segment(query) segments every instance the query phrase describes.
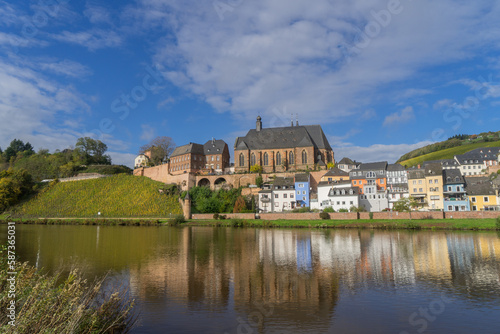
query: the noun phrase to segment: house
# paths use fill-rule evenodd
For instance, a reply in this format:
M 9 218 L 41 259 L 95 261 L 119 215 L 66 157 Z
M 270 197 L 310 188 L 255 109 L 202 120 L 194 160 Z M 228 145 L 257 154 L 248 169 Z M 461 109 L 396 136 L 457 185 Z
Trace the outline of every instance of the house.
M 321 177 L 321 181 L 324 182 L 338 181 L 349 180 L 349 173 L 342 170 L 336 167 L 330 169 Z
M 408 185 L 408 174 L 404 166 L 397 164 L 389 164 L 387 167 L 387 186 L 388 194 L 389 208 L 392 209 L 395 203 L 401 199 L 409 196 Z
M 329 207 L 333 208 L 336 212 L 342 209 L 348 210 L 352 207 L 359 207 L 359 187 L 353 187 L 349 181 L 337 181 L 329 182 L 325 181 L 318 184 L 318 201 L 319 207 L 317 208 L 322 210 Z
M 137 168 L 143 167 L 147 166 L 150 160 L 150 158 L 145 154 L 140 154 L 135 158 L 134 167 Z
M 487 177 L 465 177 L 467 195 L 470 202 L 471 211 L 496 210 L 499 204 L 497 201 L 498 194 L 498 190 L 495 190 L 492 181 Z
M 301 174 L 297 174 L 295 175 L 296 207 L 310 207 L 310 174 L 303 173 Z
M 382 162 L 366 163 L 360 165 L 359 169 L 351 170 L 350 175 L 352 186 L 359 188 L 359 205 L 364 207 L 367 211 L 374 212 L 381 211 L 389 207 L 387 195 L 387 161 Z
M 427 195 L 428 209 L 433 210 L 443 210 L 443 171 L 440 163 L 430 163 L 432 164 L 427 164 L 424 168 L 425 181 L 427 185 Z
M 354 161 L 346 157 L 345 157 L 338 162 L 336 167 L 337 167 L 341 170 L 348 173 L 352 170 L 354 169 L 358 169 L 361 164 L 361 163 Z
M 444 200 L 444 211 L 470 211 L 469 199 L 468 199 L 465 188 L 465 180 L 461 174 L 460 170 L 456 169 L 449 169 L 443 171 L 443 180 L 444 186 L 443 190 Z
M 485 175 L 488 167 L 498 165 L 498 156 L 500 152 L 500 147 L 486 147 L 484 148 L 478 148 L 470 151 L 464 154 L 455 156 L 455 160 L 460 164 L 461 173 L 465 176 L 478 175 Z
M 251 166 L 257 165 L 262 166 L 264 173 L 275 172 L 307 170 L 311 170 L 316 168 L 325 169 L 329 162 L 334 162 L 334 153 L 320 125 L 313 125 L 299 126 L 298 122 L 294 127 L 293 123 L 288 127 L 264 128 L 261 117 L 257 117 L 256 128 L 249 130 L 245 137 L 236 137 L 234 146 L 235 154 L 235 172 L 249 172 Z
M 427 185 L 424 170 L 420 169 L 413 169 L 408 171 L 408 184 L 409 196 L 415 199 L 417 204 L 417 208 L 422 209 L 428 205 L 427 198 Z
M 189 143 L 189 144 L 177 147 L 170 156 L 170 162 L 169 171 L 171 174 L 194 173 L 200 172 L 213 173 L 221 173 L 230 166 L 230 159 L 228 145 L 222 140 L 213 139 L 208 141 L 203 145 L 195 143 Z
M 280 212 L 293 210 L 296 206 L 295 191 L 295 181 L 293 177 L 276 177 L 272 183 L 263 185 L 263 190 L 259 191 L 259 212 Z

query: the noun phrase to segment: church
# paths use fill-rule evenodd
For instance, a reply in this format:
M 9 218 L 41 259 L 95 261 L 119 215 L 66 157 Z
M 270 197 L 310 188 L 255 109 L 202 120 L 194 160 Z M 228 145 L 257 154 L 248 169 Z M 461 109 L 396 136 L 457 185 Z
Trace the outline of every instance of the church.
M 326 169 L 329 162 L 334 162 L 334 153 L 320 125 L 311 125 L 299 126 L 298 120 L 294 127 L 293 123 L 288 127 L 264 128 L 261 117 L 258 115 L 255 129 L 249 130 L 245 137 L 236 137 L 234 148 L 235 156 L 235 172 L 249 172 L 251 166 L 257 165 L 262 166 L 264 173 L 320 169 Z

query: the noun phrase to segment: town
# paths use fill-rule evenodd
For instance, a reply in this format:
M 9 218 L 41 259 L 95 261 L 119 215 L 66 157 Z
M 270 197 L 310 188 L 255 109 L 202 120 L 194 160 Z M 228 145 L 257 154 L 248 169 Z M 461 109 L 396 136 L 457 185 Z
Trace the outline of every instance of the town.
M 206 186 L 216 189 L 222 187 L 245 187 L 243 194 L 257 196 L 259 212 L 287 212 L 301 208 L 331 212 L 377 212 L 394 210 L 403 205 L 417 211 L 500 211 L 499 178 L 489 178 L 500 170 L 500 147 L 484 147 L 475 149 L 450 159 L 427 161 L 410 168 L 397 163 L 391 164 L 386 161 L 374 162 L 360 162 L 344 157 L 337 162 L 334 157 L 334 152 L 320 125 L 300 125 L 292 120 L 289 127 L 265 128 L 262 118 L 258 115 L 255 128 L 249 130 L 245 137 L 236 137 L 234 145 L 235 162 L 231 164 L 228 144 L 222 140 L 213 138 L 204 144 L 191 143 L 177 147 L 167 159 L 157 166 L 150 166 L 151 151 L 144 152 L 135 159 L 134 175 L 145 176 L 157 181 L 176 184 L 184 191 L 196 186 Z

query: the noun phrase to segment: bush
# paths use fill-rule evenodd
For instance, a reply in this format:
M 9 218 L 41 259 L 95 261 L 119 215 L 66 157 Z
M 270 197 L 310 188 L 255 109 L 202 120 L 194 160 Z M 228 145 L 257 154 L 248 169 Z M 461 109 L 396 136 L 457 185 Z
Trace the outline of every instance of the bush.
M 373 212 L 369 212 L 369 219 L 372 220 L 373 218 Z
M 263 180 L 262 176 L 259 175 L 256 179 L 256 182 L 255 180 L 257 187 L 261 188 L 263 184 Z
M 299 207 L 301 208 L 296 208 L 291 212 L 298 213 L 305 213 L 310 212 L 310 208 L 308 207 Z
M 213 215 L 213 219 L 217 220 L 218 218 L 219 220 L 219 213 L 214 213 Z
M 341 208 L 341 210 L 340 208 L 338 212 L 349 212 L 349 210 L 345 208 Z
M 244 227 L 247 223 L 247 222 L 241 219 L 231 219 L 230 224 L 233 227 Z
M 186 222 L 184 215 L 182 215 L 178 214 L 180 215 L 176 215 L 170 220 L 170 224 L 176 226 L 182 224 Z
M 331 207 L 328 207 L 324 209 L 323 212 L 328 213 L 332 213 L 336 211 Z
M 496 227 L 499 231 L 500 230 L 500 216 L 496 218 Z
M 324 220 L 330 219 L 329 213 L 324 211 L 320 213 L 320 218 Z
M 219 215 L 219 220 L 224 220 L 228 217 L 226 215 Z

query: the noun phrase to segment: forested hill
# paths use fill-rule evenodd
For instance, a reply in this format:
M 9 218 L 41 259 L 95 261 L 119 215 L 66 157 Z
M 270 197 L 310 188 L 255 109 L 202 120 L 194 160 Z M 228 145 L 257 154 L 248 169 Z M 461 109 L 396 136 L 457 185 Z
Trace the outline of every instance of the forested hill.
M 454 150 L 440 154 L 438 152 L 452 148 L 459 147 L 464 147 L 458 150 L 459 152 L 464 151 L 456 154 L 461 154 L 482 146 L 498 146 L 491 143 L 500 141 L 500 131 L 496 132 L 485 132 L 478 135 L 469 135 L 463 134 L 450 137 L 448 140 L 428 145 L 405 154 L 398 159 L 397 163 L 404 164 L 410 160 L 414 160 L 415 158 L 434 153 L 433 156 L 438 157 L 435 159 L 425 159 L 427 160 L 448 159 L 453 157 L 453 156 Z M 474 145 L 482 143 L 487 145 Z M 413 165 L 411 161 L 408 167 Z

